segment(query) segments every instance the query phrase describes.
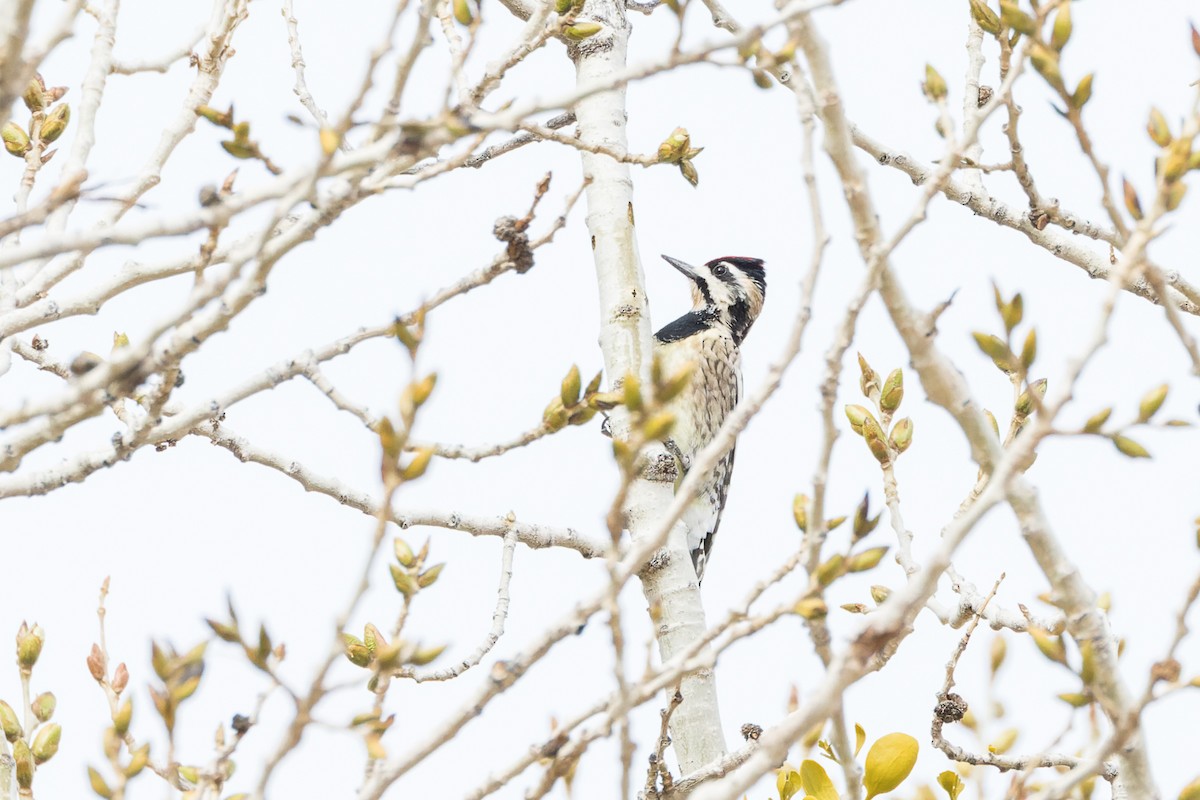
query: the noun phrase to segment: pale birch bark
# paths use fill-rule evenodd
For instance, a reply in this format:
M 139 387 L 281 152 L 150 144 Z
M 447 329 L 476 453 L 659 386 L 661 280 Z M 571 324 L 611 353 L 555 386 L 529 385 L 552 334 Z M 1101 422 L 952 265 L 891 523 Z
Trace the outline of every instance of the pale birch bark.
M 652 343 L 644 283 L 636 244 L 631 179 L 628 166 L 606 155 L 583 151 L 584 175 L 589 178 L 587 223 L 592 239 L 601 313 L 600 341 L 609 380 L 615 385 L 630 373 L 648 376 Z M 665 551 L 640 573 L 663 661 L 668 660 L 704 634 L 706 626 L 699 590 L 686 545 L 686 528 L 678 522 L 670 534 Z M 670 727 L 679 767 L 686 773 L 720 757 L 725 751 L 712 669 L 701 669 L 684 677 L 682 684 L 683 703 L 672 715 Z M 629 29 L 623 4 L 609 0 L 595 0 L 586 4 L 580 18 L 604 23 L 606 30 L 577 44 L 572 50 L 580 88 L 609 79 L 624 68 Z M 624 509 L 627 527 L 634 540 L 649 532 L 673 499 L 675 469 L 662 467 L 674 463 L 660 447 L 647 453 L 648 468 L 632 482 Z M 584 97 L 575 108 L 580 137 L 585 147 L 595 145 L 619 152 L 627 151 L 624 86 Z M 625 434 L 621 419 L 614 423 L 614 437 Z

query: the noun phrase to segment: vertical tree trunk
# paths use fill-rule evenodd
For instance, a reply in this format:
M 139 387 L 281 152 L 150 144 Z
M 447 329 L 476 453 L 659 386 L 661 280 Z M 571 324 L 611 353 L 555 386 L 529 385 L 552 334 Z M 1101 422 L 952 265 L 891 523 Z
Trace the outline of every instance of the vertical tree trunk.
M 628 373 L 640 374 L 645 386 L 653 348 L 642 270 L 636 245 L 631 179 L 628 166 L 607 156 L 583 152 L 583 170 L 591 180 L 587 188 L 588 220 L 598 281 L 601 316 L 600 342 L 610 383 L 616 385 Z M 686 544 L 686 529 L 677 522 L 664 554 L 643 570 L 640 576 L 664 662 L 702 636 L 706 626 L 699 590 Z M 725 754 L 713 673 L 705 669 L 685 677 L 681 689 L 684 700 L 670 719 L 673 746 L 682 771 L 690 772 Z M 624 69 L 629 26 L 620 0 L 589 0 L 579 17 L 581 21 L 597 21 L 605 26 L 603 31 L 572 46 L 579 86 L 589 86 Z M 624 87 L 592 94 L 575 108 L 581 140 L 619 152 L 627 151 Z M 633 481 L 625 508 L 627 529 L 635 539 L 650 531 L 674 497 L 673 470 L 651 469 Z M 647 454 L 650 464 L 672 461 L 661 448 Z M 614 436 L 624 435 L 620 420 L 614 420 Z

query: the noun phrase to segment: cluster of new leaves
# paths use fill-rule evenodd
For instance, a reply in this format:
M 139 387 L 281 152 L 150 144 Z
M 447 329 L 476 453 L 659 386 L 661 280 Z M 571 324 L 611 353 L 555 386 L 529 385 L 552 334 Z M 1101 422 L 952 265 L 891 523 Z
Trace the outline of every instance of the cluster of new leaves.
M 880 738 L 869 748 L 863 767 L 863 785 L 868 800 L 895 790 L 908 778 L 916 762 L 919 746 L 916 739 L 904 733 L 891 733 Z M 785 764 L 777 773 L 777 788 L 780 800 L 837 800 L 841 797 L 832 780 L 819 762 L 809 759 L 803 761 L 799 769 Z M 822 741 L 818 743 L 824 757 L 834 761 L 842 761 L 844 757 L 836 752 L 827 742 Z M 864 728 L 855 725 L 856 743 L 852 758 L 857 758 L 866 738 Z

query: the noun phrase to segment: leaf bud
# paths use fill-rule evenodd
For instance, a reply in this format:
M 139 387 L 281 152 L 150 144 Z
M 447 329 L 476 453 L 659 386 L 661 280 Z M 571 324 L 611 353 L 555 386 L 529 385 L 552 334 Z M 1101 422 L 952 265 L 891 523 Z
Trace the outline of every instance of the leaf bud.
M 994 677 L 1004 662 L 1007 650 L 1007 645 L 1005 639 L 1001 636 L 997 635 L 992 640 L 990 648 L 990 660 L 991 672 Z
M 1094 73 L 1089 73 L 1082 78 L 1071 96 L 1071 105 L 1076 109 L 1082 109 L 1089 100 L 1092 94 L 1092 86 L 1094 78 Z
M 569 407 L 574 405 L 579 402 L 582 387 L 580 372 L 578 366 L 573 364 L 567 374 L 562 380 L 560 390 L 560 396 L 563 407 Z
M 880 408 L 886 412 L 893 412 L 898 409 L 902 401 L 904 392 L 903 387 L 903 373 L 901 369 L 897 368 L 890 373 L 884 383 L 879 400 Z
M 679 166 L 681 173 L 686 180 L 694 187 L 698 185 L 698 173 L 693 163 L 690 159 L 684 159 L 679 162 Z
M 1113 444 L 1119 452 L 1128 457 L 1133 458 L 1151 458 L 1150 453 L 1142 445 L 1135 441 L 1124 436 L 1117 434 L 1112 437 Z
M 582 41 L 595 35 L 603 30 L 603 25 L 597 22 L 590 21 L 588 22 L 580 22 L 565 28 L 564 35 L 570 40 L 576 42 Z
M 1007 344 L 999 337 L 981 332 L 973 332 L 972 335 L 978 347 L 985 355 L 989 356 L 998 367 L 1007 372 L 1011 372 L 1013 356 Z
M 413 383 L 411 395 L 414 406 L 419 407 L 425 403 L 429 398 L 436 385 L 437 379 L 437 373 L 430 373 L 419 381 Z
M 1028 371 L 1036 359 L 1037 349 L 1037 340 L 1036 329 L 1031 328 L 1028 333 L 1023 344 L 1020 356 L 1021 363 L 1023 368 Z
M 420 588 L 427 588 L 433 585 L 438 579 L 445 565 L 444 563 L 439 563 L 422 572 L 417 579 L 417 583 Z
M 808 597 L 799 601 L 793 609 L 796 614 L 806 620 L 811 621 L 825 618 L 828 613 L 828 607 L 825 601 L 819 597 Z
M 428 467 L 434 452 L 433 447 L 423 447 L 418 450 L 411 461 L 404 468 L 402 472 L 402 476 L 404 480 L 409 481 L 414 480 L 423 476 Z
M 348 644 L 344 644 L 344 650 L 347 657 L 354 665 L 361 667 L 365 667 L 369 665 L 372 659 L 372 655 L 368 649 L 362 643 L 352 643 Z
M 53 693 L 45 692 L 35 697 L 31 704 L 31 709 L 36 719 L 42 723 L 48 722 L 52 717 L 56 707 L 56 699 Z
M 1057 52 L 1050 49 L 1038 42 L 1034 42 L 1030 49 L 1030 61 L 1036 71 L 1054 88 L 1065 90 L 1063 79 L 1059 66 L 1059 57 Z
M 817 567 L 815 574 L 818 584 L 823 588 L 828 586 L 837 578 L 845 573 L 845 558 L 840 554 L 835 554 Z
M 45 96 L 46 90 L 44 81 L 39 73 L 35 73 L 28 83 L 24 92 L 22 98 L 28 110 L 32 112 L 36 112 L 45 108 L 46 102 Z
M 880 585 L 872 585 L 870 588 L 870 593 L 874 602 L 881 604 L 887 600 L 891 593 L 891 591 L 888 587 Z
M 41 627 L 35 624 L 31 630 L 26 623 L 22 622 L 16 637 L 18 664 L 23 672 L 29 671 L 38 660 L 44 644 L 44 632 Z
M 14 710 L 7 702 L 0 700 L 0 730 L 2 730 L 6 738 L 10 743 L 14 742 L 23 735 L 23 730 L 18 717 Z
M 1144 215 L 1136 191 L 1133 186 L 1128 180 L 1123 178 L 1123 198 L 1127 209 L 1135 221 L 1141 221 Z
M 89 672 L 93 678 L 98 682 L 104 680 L 106 669 L 106 659 L 103 652 L 97 644 L 93 643 L 86 662 Z
M 873 425 L 869 424 L 864 426 L 864 439 L 871 453 L 883 467 L 889 466 L 891 462 L 891 453 L 887 443 L 884 439 L 882 430 L 877 423 Z
M 922 85 L 922 89 L 926 97 L 932 101 L 937 102 L 945 99 L 948 94 L 948 87 L 945 80 L 931 64 L 925 64 L 925 79 Z
M 859 435 L 863 435 L 863 431 L 864 425 L 868 419 L 874 420 L 869 410 L 860 405 L 849 404 L 845 408 L 845 413 L 850 423 L 852 430 Z
M 124 736 L 128 731 L 131 721 L 133 710 L 133 706 L 131 698 L 126 698 L 118 708 L 117 712 L 112 717 L 114 729 L 118 736 Z
M 872 369 L 861 353 L 857 353 L 857 357 L 860 368 L 860 388 L 864 396 L 870 397 L 872 390 L 876 391 L 880 391 L 880 386 L 877 373 Z
M 1015 294 L 1010 301 L 1004 302 L 1000 297 L 998 289 L 996 291 L 998 309 L 1007 332 L 1011 332 L 1023 319 L 1023 297 L 1019 292 Z
M 1163 384 L 1148 392 L 1141 400 L 1139 406 L 1138 422 L 1147 422 L 1158 412 L 1165 401 L 1169 388 L 1167 384 Z
M 1010 750 L 1015 743 L 1018 735 L 1018 731 L 1012 727 L 1001 732 L 997 738 L 992 743 L 988 745 L 988 752 L 995 754 L 1003 754 Z
M 659 146 L 657 155 L 659 163 L 678 163 L 690 147 L 690 139 L 687 129 L 678 126 Z
M 912 442 L 913 430 L 913 423 L 911 418 L 905 417 L 894 424 L 890 433 L 889 442 L 892 448 L 901 453 L 905 452 Z
M 854 541 L 858 541 L 871 533 L 877 526 L 882 515 L 876 515 L 873 519 L 869 515 L 869 493 L 865 493 L 863 499 L 856 508 L 854 515 L 852 528 Z
M 889 548 L 885 545 L 868 549 L 853 555 L 847 560 L 846 565 L 847 572 L 853 573 L 866 571 L 872 569 L 878 565 L 883 557 L 887 552 Z
M 440 656 L 446 650 L 446 644 L 435 646 L 419 647 L 408 657 L 407 662 L 415 666 L 424 666 L 430 663 Z
M 1001 20 L 1016 32 L 1031 36 L 1036 36 L 1038 32 L 1036 20 L 1032 17 L 1020 10 L 1015 0 L 1001 0 L 1000 4 L 1001 14 Z
M 89 765 L 87 769 L 91 788 L 94 793 L 105 800 L 110 800 L 113 796 L 113 791 L 107 784 L 99 771 Z
M 46 117 L 42 124 L 39 135 L 42 142 L 51 143 L 57 140 L 65 130 L 70 119 L 70 109 L 68 104 L 64 103 L 54 107 Z
M 664 441 L 669 435 L 676 422 L 676 417 L 674 413 L 667 411 L 660 411 L 650 416 L 643 425 L 642 432 L 646 439 Z
M 1030 626 L 1028 631 L 1039 651 L 1048 659 L 1068 667 L 1065 649 L 1061 635 L 1055 636 L 1044 630 Z
M 1095 648 L 1093 642 L 1086 639 L 1080 643 L 1081 666 L 1080 669 L 1080 676 L 1085 685 L 1091 685 L 1095 679 L 1096 663 Z
M 24 739 L 17 739 L 13 744 L 13 758 L 15 763 L 18 786 L 24 790 L 30 790 L 34 774 L 34 759 L 29 746 Z
M 1039 399 L 1044 398 L 1047 388 L 1048 383 L 1046 379 L 1040 379 L 1030 384 L 1028 388 L 1019 395 L 1015 405 L 1015 411 L 1018 416 L 1023 417 L 1029 416 L 1035 410 L 1035 403 L 1031 391 L 1037 394 Z
M 1070 38 L 1072 31 L 1072 25 L 1070 11 L 1070 0 L 1064 0 L 1059 6 L 1052 28 L 1051 47 L 1057 51 L 1061 51 Z
M 999 34 L 1001 29 L 1000 20 L 999 16 L 990 8 L 984 0 L 970 0 L 970 7 L 971 15 L 982 30 L 993 35 Z
M 807 528 L 808 520 L 807 516 L 810 499 L 806 494 L 800 493 L 795 495 L 793 503 L 793 513 L 795 521 L 798 527 L 802 532 L 806 532 Z
M 1167 120 L 1161 111 L 1157 108 L 1152 108 L 1150 112 L 1147 124 L 1147 131 L 1149 136 L 1153 142 L 1161 147 L 1165 147 L 1172 143 L 1172 138 Z
M 418 589 L 415 579 L 411 575 L 409 571 L 395 565 L 389 565 L 389 569 L 396 589 L 407 597 L 413 595 Z
M 1186 170 L 1182 170 L 1175 178 L 1168 177 L 1167 180 L 1171 182 L 1167 185 L 1167 195 L 1165 205 L 1167 211 L 1174 211 L 1179 207 L 1187 190 L 1187 184 L 1178 180 Z
M 36 763 L 41 764 L 51 759 L 57 753 L 61 737 L 61 726 L 56 723 L 51 723 L 38 730 L 30 749 Z
M 452 8 L 454 17 L 456 21 L 465 26 L 471 24 L 474 18 L 470 0 L 453 0 Z
M 29 137 L 23 128 L 15 122 L 9 120 L 0 131 L 0 137 L 3 141 L 5 149 L 14 156 L 23 157 L 31 148 Z
M 565 427 L 569 419 L 569 415 L 562 404 L 561 397 L 556 396 L 549 403 L 543 413 L 543 423 L 551 433 L 556 432 Z
M 640 380 L 637 375 L 630 373 L 625 378 L 623 385 L 623 400 L 624 404 L 628 410 L 635 413 L 642 410 L 644 406 L 644 401 L 641 390 L 640 384 Z
M 989 422 L 997 439 L 1000 437 L 1000 433 L 997 419 L 991 411 L 983 408 L 983 414 Z
M 227 112 L 220 112 L 206 105 L 196 107 L 196 113 L 211 123 L 220 127 L 231 129 L 233 128 L 233 109 L 232 105 Z
M 415 555 L 408 543 L 400 537 L 395 537 L 393 544 L 394 554 L 399 564 L 405 567 L 412 567 L 415 563 Z
M 1071 692 L 1069 693 L 1061 693 L 1056 696 L 1074 708 L 1081 708 L 1087 706 L 1093 701 L 1089 694 L 1080 692 Z

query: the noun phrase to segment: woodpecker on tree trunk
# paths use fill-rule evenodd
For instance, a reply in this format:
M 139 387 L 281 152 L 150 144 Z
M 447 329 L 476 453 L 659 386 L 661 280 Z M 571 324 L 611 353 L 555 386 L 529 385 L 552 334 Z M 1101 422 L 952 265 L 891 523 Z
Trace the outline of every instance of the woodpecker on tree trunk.
M 692 282 L 693 309 L 658 331 L 654 337 L 655 355 L 666 375 L 688 364 L 693 365 L 690 386 L 669 402 L 668 409 L 676 415 L 671 437 L 666 444 L 679 461 L 685 475 L 697 453 L 707 446 L 742 395 L 740 346 L 763 307 L 766 285 L 763 260 L 755 258 L 723 256 L 696 267 L 664 254 L 663 258 Z M 725 504 L 734 461 L 734 451 L 732 447 L 708 476 L 683 518 L 688 530 L 688 544 L 698 581 L 702 579 Z

